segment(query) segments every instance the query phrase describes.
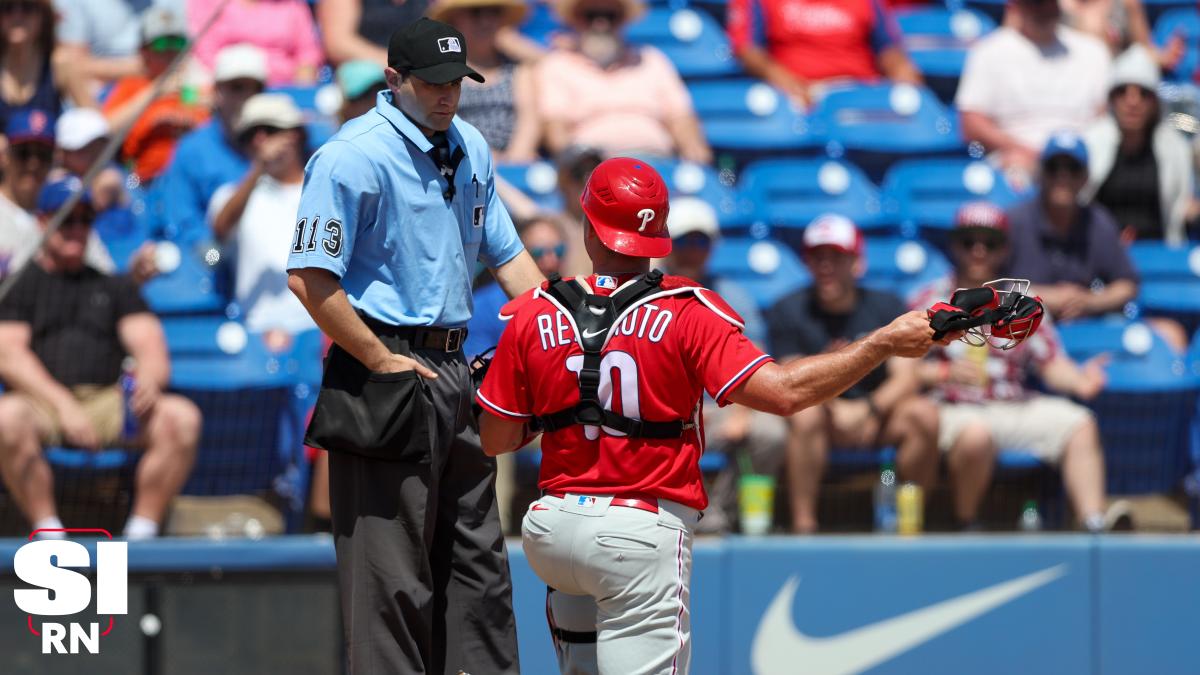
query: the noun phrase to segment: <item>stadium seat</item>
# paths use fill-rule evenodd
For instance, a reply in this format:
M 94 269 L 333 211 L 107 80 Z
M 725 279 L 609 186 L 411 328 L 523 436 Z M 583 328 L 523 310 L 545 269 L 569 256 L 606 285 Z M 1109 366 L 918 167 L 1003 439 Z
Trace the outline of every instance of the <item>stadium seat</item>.
M 723 77 L 735 75 L 740 72 L 740 65 L 733 56 L 727 36 L 721 25 L 708 14 L 690 9 L 671 9 L 664 7 L 651 7 L 638 21 L 627 28 L 626 37 L 630 42 L 654 46 L 664 52 L 684 78 Z
M 903 44 L 910 57 L 925 78 L 927 84 L 944 103 L 952 102 L 964 64 L 967 50 L 980 38 L 993 30 L 997 25 L 990 17 L 977 11 L 968 9 L 950 10 L 939 7 L 926 7 L 905 9 L 895 12 L 895 18 L 903 35 Z
M 1195 7 L 1195 3 L 1176 3 L 1184 6 L 1167 10 L 1154 22 L 1153 41 L 1158 46 L 1163 48 L 1174 35 L 1180 35 L 1184 38 L 1185 46 L 1184 54 L 1176 66 L 1164 72 L 1168 79 L 1183 82 L 1192 82 L 1200 65 L 1200 14 Z M 1147 10 L 1152 6 L 1147 3 Z
M 1189 333 L 1200 327 L 1200 246 L 1189 245 L 1174 247 L 1158 242 L 1135 242 L 1129 249 L 1131 257 L 1141 277 L 1138 304 L 1148 314 L 1168 317 L 1180 322 Z
M 150 237 L 144 219 L 136 218 L 131 209 L 109 209 L 97 215 L 93 228 L 104 243 L 119 272 L 127 272 L 133 255 Z
M 1147 17 L 1148 22 L 1152 25 L 1157 25 L 1155 24 L 1169 13 L 1183 9 L 1194 9 L 1197 3 L 1186 0 L 1143 0 L 1142 5 Z
M 910 236 L 920 233 L 925 237 L 935 241 L 943 240 L 947 231 L 952 228 L 955 214 L 960 206 L 969 201 L 982 200 L 991 201 L 1004 209 L 1020 200 L 1001 174 L 985 162 L 965 159 L 918 159 L 899 162 L 888 171 L 883 184 L 886 207 L 891 218 L 898 222 L 903 233 Z
M 1106 370 L 1108 382 L 1104 392 L 1089 404 L 1096 414 L 1105 451 L 1109 494 L 1130 494 L 1174 491 L 1189 469 L 1189 421 L 1195 412 L 1200 384 L 1200 373 L 1192 372 L 1187 363 L 1145 324 L 1116 317 L 1073 322 L 1059 327 L 1065 346 L 1074 359 L 1081 360 L 1103 352 L 1110 354 L 1112 359 Z
M 732 186 L 732 173 L 721 174 L 712 167 L 689 162 L 666 159 L 651 159 L 647 161 L 666 179 L 672 197 L 689 196 L 704 200 L 714 208 L 722 228 L 741 224 L 742 213 L 738 204 L 738 193 Z
M 793 153 L 804 150 L 814 151 L 823 145 L 823 140 L 812 133 L 807 117 L 793 108 L 788 98 L 776 89 L 755 80 L 744 79 L 688 83 L 695 109 L 701 121 L 706 138 L 715 150 L 736 154 Z
M 527 3 L 529 10 L 525 20 L 520 27 L 520 32 L 531 39 L 536 41 L 545 46 L 549 46 L 554 34 L 565 29 L 554 10 L 551 2 L 547 2 L 540 0 L 535 0 Z
M 865 286 L 891 292 L 905 299 L 924 286 L 949 274 L 951 269 L 950 264 L 938 250 L 927 243 L 918 240 L 888 237 L 884 238 L 867 238 L 865 245 L 866 268 L 862 281 Z
M 1200 280 L 1200 246 L 1171 246 L 1155 241 L 1139 241 L 1132 244 L 1129 249 L 1130 256 L 1143 280 L 1180 281 Z
M 986 16 L 998 25 L 1002 23 L 1005 9 L 1008 0 L 947 0 L 945 4 L 948 8 L 952 10 L 968 8 L 978 12 Z
M 709 262 L 709 270 L 713 275 L 731 279 L 744 288 L 756 301 L 760 309 L 768 309 L 780 298 L 808 284 L 811 278 L 807 269 L 792 250 L 779 242 L 767 239 L 755 239 L 739 237 L 724 237 L 716 245 Z
M 834 88 L 824 96 L 812 114 L 812 124 L 817 133 L 828 138 L 831 147 L 838 146 L 874 180 L 880 180 L 889 165 L 902 158 L 914 156 L 957 154 L 966 149 L 959 130 L 957 114 L 949 109 L 927 88 L 904 84 L 883 84 Z
M 142 288 L 143 296 L 152 310 L 161 315 L 172 314 L 222 313 L 229 300 L 226 294 L 226 285 L 221 274 L 221 257 L 219 249 L 202 245 L 181 250 L 172 243 L 164 242 L 160 246 L 174 247 L 178 254 L 178 267 L 171 271 L 160 275 L 147 282 Z
M 536 161 L 528 164 L 504 164 L 495 166 L 497 175 L 530 198 L 542 209 L 548 212 L 560 212 L 564 206 L 557 185 L 558 174 L 553 164 L 545 161 Z
M 824 158 L 806 159 L 769 159 L 753 163 L 746 168 L 740 179 L 743 208 L 747 209 L 746 221 L 784 229 L 774 234 L 791 244 L 795 244 L 795 235 L 819 215 L 832 212 L 848 217 L 864 230 L 879 232 L 891 225 L 882 207 L 882 200 L 878 190 L 860 169 L 846 162 Z

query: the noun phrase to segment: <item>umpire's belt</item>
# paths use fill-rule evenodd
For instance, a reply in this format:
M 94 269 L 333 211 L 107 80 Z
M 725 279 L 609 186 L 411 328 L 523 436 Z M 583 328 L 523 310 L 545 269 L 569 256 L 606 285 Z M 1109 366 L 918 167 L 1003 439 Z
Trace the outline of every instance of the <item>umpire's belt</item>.
M 368 316 L 359 314 L 363 321 L 376 335 L 396 337 L 407 342 L 412 349 L 425 349 L 449 352 L 455 352 L 461 349 L 467 335 L 467 328 L 412 327 L 402 326 L 396 326 L 379 321 Z

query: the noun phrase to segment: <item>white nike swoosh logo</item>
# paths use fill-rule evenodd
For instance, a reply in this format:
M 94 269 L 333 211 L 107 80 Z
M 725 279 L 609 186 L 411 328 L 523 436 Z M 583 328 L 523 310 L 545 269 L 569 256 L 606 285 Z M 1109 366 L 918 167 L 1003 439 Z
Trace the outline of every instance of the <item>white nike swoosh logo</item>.
M 1056 566 L 833 636 L 814 638 L 801 633 L 793 623 L 793 601 L 799 581 L 798 575 L 790 577 L 775 597 L 761 620 L 752 645 L 751 657 L 754 671 L 759 674 L 794 672 L 801 667 L 805 673 L 824 675 L 848 675 L 869 669 L 1065 575 L 1067 564 Z
M 604 328 L 597 331 L 593 332 L 586 330 L 583 331 L 582 335 L 584 339 L 589 339 L 605 332 L 609 329 L 608 328 Z

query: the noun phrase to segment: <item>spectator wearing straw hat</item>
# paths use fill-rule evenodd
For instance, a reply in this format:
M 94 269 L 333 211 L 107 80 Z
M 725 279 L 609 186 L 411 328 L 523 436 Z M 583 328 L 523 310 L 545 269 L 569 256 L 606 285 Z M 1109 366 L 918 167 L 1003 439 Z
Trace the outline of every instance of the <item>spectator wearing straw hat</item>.
M 623 29 L 646 10 L 641 0 L 557 0 L 555 11 L 572 32 L 539 63 L 536 85 L 539 111 L 545 122 L 547 147 L 555 154 L 574 144 L 600 148 L 607 154 L 633 154 L 681 158 L 700 163 L 709 163 L 712 153 L 704 137 L 689 94 L 672 62 L 660 51 L 650 46 L 632 46 L 623 37 Z
M 287 260 L 294 235 L 307 155 L 307 142 L 302 113 L 287 94 L 263 93 L 246 101 L 235 132 L 252 154 L 251 171 L 238 183 L 230 183 L 217 190 L 210 203 L 209 212 L 213 230 L 219 240 L 233 244 L 234 270 L 234 296 L 242 309 L 247 328 L 254 332 L 281 331 L 290 334 L 315 328 L 315 324 L 297 298 L 288 290 Z
M 819 485 L 831 448 L 875 449 L 890 445 L 897 447 L 896 468 L 902 480 L 913 480 L 928 490 L 936 478 L 938 456 L 936 449 L 937 409 L 931 401 L 919 395 L 915 360 L 892 357 L 834 400 L 798 412 L 789 419 L 791 429 L 786 466 L 794 532 L 809 533 L 817 529 L 817 500 Z M 806 227 L 803 237 L 803 259 L 813 276 L 812 286 L 780 298 L 767 314 L 772 354 L 781 360 L 831 351 L 889 323 L 905 309 L 903 301 L 890 293 L 861 287 L 856 280 L 864 269 L 863 238 L 855 225 L 843 216 L 826 214 Z
M 250 168 L 250 159 L 237 141 L 235 128 L 245 102 L 251 97 L 263 91 L 267 75 L 266 55 L 254 45 L 234 45 L 224 49 L 217 55 L 214 76 L 213 119 L 185 136 L 180 140 L 169 168 L 154 185 L 153 212 L 150 216 L 150 228 L 154 236 L 188 244 L 211 239 L 211 233 L 206 216 L 211 197 L 220 186 L 241 180 Z
M 189 100 L 185 100 L 182 69 L 170 72 L 171 64 L 188 45 L 187 26 L 181 13 L 162 7 L 152 7 L 142 14 L 142 57 L 145 64 L 145 74 L 123 78 L 117 82 L 102 109 L 114 128 L 122 128 L 127 124 L 132 124 L 122 147 L 123 157 L 133 164 L 133 171 L 140 183 L 149 183 L 166 168 L 180 136 L 208 119 L 208 110 Z M 165 81 L 162 90 L 156 93 L 160 80 Z
M 503 29 L 519 25 L 528 12 L 524 0 L 439 0 L 428 11 L 430 18 L 451 24 L 463 33 L 471 47 L 467 60 L 470 66 L 485 77 L 485 83 L 464 82 L 459 105 L 459 115 L 478 128 L 500 161 L 527 162 L 537 157 L 541 131 L 538 117 L 532 70 L 520 63 L 520 55 L 509 53 L 498 39 Z

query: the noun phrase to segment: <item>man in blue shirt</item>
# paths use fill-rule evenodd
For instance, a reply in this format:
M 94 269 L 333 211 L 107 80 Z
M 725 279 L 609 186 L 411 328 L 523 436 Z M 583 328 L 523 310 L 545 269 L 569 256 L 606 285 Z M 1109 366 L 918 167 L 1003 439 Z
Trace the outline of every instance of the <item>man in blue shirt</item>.
M 290 287 L 332 341 L 320 394 L 307 435 L 308 444 L 330 451 L 330 501 L 348 653 L 352 672 L 517 673 L 518 667 L 510 580 L 493 487 L 495 463 L 480 451 L 476 423 L 470 410 L 473 388 L 461 345 L 472 312 L 471 277 L 475 260 L 485 262 L 510 298 L 543 281 L 496 195 L 491 154 L 479 131 L 455 116 L 462 77 L 483 78 L 467 66 L 463 34 L 445 24 L 422 18 L 396 31 L 390 43 L 386 91 L 380 92 L 375 109 L 347 123 L 309 162 L 289 261 Z
M 218 53 L 214 71 L 215 84 L 214 119 L 184 136 L 177 146 L 169 167 L 154 183 L 148 199 L 147 227 L 154 238 L 171 240 L 182 246 L 202 243 L 213 238 L 206 216 L 210 199 L 220 186 L 243 179 L 250 167 L 250 159 L 235 141 L 234 129 L 245 101 L 263 91 L 267 74 L 266 55 L 258 48 L 246 43 L 225 48 Z

